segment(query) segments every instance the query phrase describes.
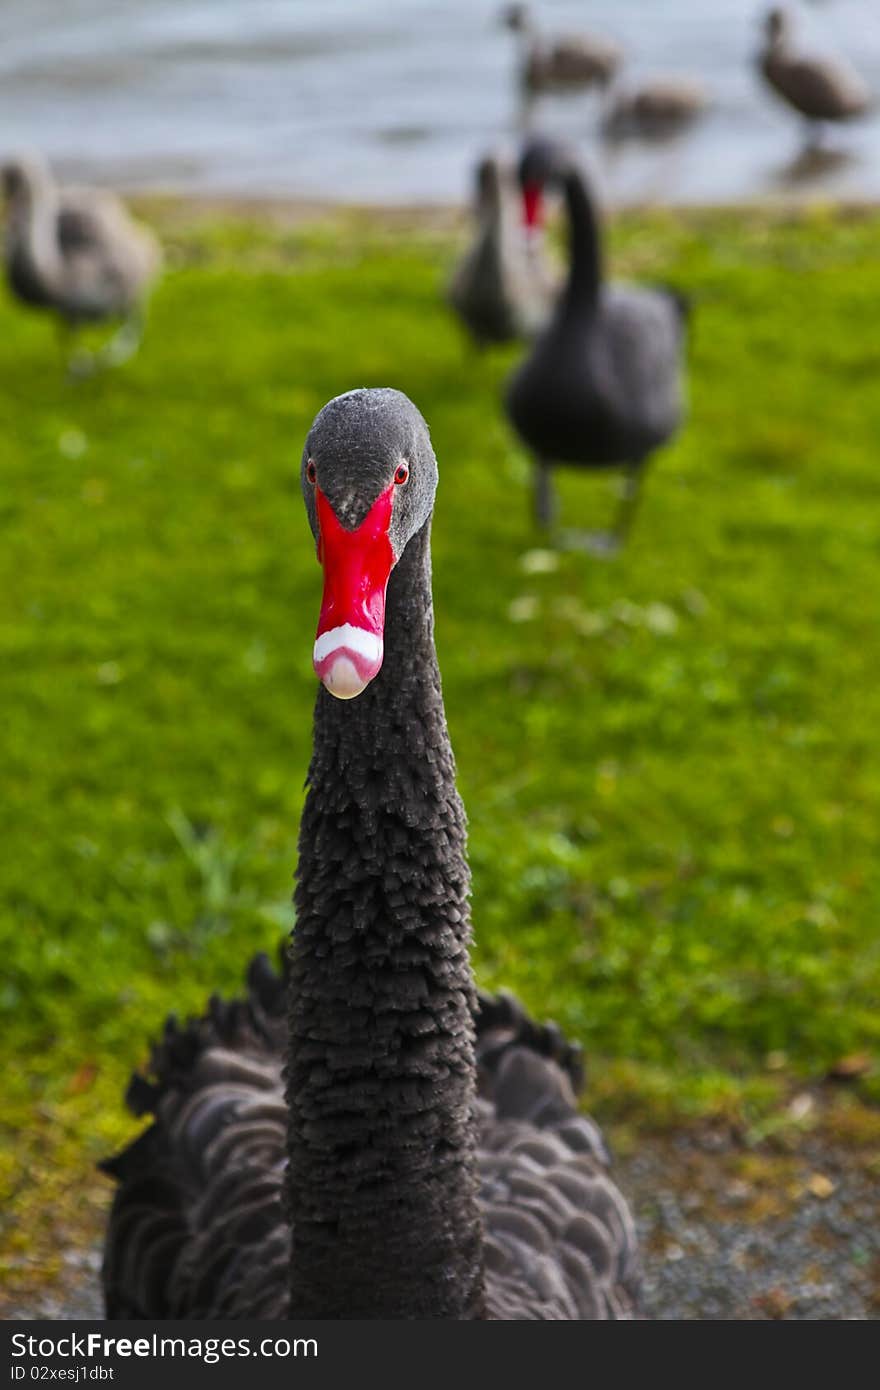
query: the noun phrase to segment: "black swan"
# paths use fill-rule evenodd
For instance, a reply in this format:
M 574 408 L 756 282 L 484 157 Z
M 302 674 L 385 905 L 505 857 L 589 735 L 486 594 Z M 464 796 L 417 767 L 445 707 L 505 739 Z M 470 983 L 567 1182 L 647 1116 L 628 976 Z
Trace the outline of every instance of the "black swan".
M 295 929 L 282 980 L 261 956 L 251 964 L 246 997 L 227 1004 L 213 998 L 205 1015 L 181 1027 L 170 1019 L 146 1077 L 134 1076 L 127 1098 L 133 1111 L 153 1115 L 152 1125 L 105 1168 L 119 1181 L 108 1226 L 103 1275 L 109 1317 L 244 1317 L 575 1319 L 632 1317 L 639 1281 L 632 1215 L 607 1173 L 607 1157 L 596 1126 L 576 1112 L 577 1055 L 553 1025 L 537 1026 L 509 996 L 478 997 L 472 977 L 464 812 L 456 790 L 433 638 L 429 533 L 438 470 L 426 424 L 409 399 L 393 389 L 351 391 L 324 406 L 306 438 L 301 483 L 325 581 L 313 662 L 322 682 L 314 713 L 314 746 L 299 842 Z
M 621 64 L 623 54 L 620 46 L 613 41 L 597 35 L 584 33 L 559 35 L 551 40 L 544 39 L 536 28 L 530 8 L 526 4 L 512 3 L 504 7 L 501 15 L 502 23 L 519 37 L 521 49 L 519 74 L 522 87 L 533 93 L 608 84 Z
M 447 288 L 447 299 L 478 347 L 534 336 L 547 323 L 559 286 L 558 277 L 544 256 L 540 241 L 526 233 L 521 213 L 519 191 L 512 172 L 496 156 L 486 156 L 477 167 L 475 207 L 476 236 L 454 271 Z
M 73 372 L 86 372 L 98 366 L 117 365 L 134 354 L 142 334 L 144 300 L 161 267 L 161 250 L 151 231 L 133 221 L 121 201 L 110 192 L 88 188 L 58 188 L 44 159 L 32 155 L 5 163 L 1 174 L 7 206 L 5 241 L 5 266 L 10 289 L 24 304 L 55 311 L 66 334 L 88 322 L 121 319 L 125 321 L 113 339 L 97 356 L 77 355 L 70 363 Z
M 809 122 L 809 139 L 814 142 L 822 122 L 850 120 L 866 114 L 872 106 L 872 94 L 861 76 L 847 61 L 836 55 L 803 51 L 794 44 L 792 17 L 784 8 L 773 8 L 765 20 L 766 44 L 758 59 L 759 70 L 773 90 Z
M 609 142 L 629 139 L 660 140 L 676 135 L 696 122 L 708 109 L 709 99 L 704 84 L 693 78 L 669 76 L 646 80 L 635 86 L 616 86 L 612 89 L 601 123 L 601 133 Z
M 622 464 L 626 470 L 624 495 L 613 530 L 600 533 L 566 533 L 565 540 L 601 554 L 613 553 L 627 533 L 635 508 L 645 463 L 651 453 L 675 434 L 684 412 L 681 376 L 686 311 L 683 299 L 670 291 L 603 283 L 598 216 L 584 176 L 575 158 L 563 145 L 536 136 L 526 144 L 519 164 L 527 220 L 539 220 L 543 188 L 549 184 L 562 186 L 569 220 L 570 270 L 549 325 L 508 382 L 505 405 L 513 425 L 534 456 L 536 513 L 540 524 L 550 528 L 556 513 L 550 470 L 556 463 L 594 467 Z

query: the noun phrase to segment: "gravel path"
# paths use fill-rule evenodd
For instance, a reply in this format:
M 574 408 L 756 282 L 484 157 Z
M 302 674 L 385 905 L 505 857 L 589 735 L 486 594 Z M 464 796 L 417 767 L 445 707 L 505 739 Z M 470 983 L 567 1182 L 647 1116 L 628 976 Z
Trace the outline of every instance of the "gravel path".
M 800 1138 L 796 1148 L 748 1149 L 727 1137 L 689 1133 L 640 1140 L 638 1152 L 618 1159 L 617 1175 L 635 1207 L 644 1251 L 644 1316 L 661 1320 L 880 1319 L 880 1159 L 876 1147 L 837 1144 L 814 1136 Z M 13 1300 L 0 1307 L 4 1318 L 96 1318 L 102 1316 L 98 1289 L 99 1251 L 69 1250 L 64 1257 L 64 1274 L 55 1286 L 25 1303 Z
M 622 1184 L 635 1205 L 645 1255 L 644 1312 L 651 1319 L 761 1320 L 870 1319 L 880 1318 L 880 1168 L 875 1157 L 815 1139 L 801 1140 L 795 1154 L 754 1152 L 714 1139 L 685 1137 L 653 1142 L 617 1165 Z

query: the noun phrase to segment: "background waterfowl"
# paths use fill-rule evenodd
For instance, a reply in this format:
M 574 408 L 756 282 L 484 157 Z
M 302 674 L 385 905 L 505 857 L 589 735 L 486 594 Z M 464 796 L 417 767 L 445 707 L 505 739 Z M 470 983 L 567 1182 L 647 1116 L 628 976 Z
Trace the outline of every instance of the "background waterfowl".
M 518 187 L 512 170 L 495 155 L 482 158 L 477 169 L 474 210 L 476 225 L 474 240 L 453 272 L 447 291 L 447 299 L 478 346 L 531 337 L 546 324 L 558 289 L 560 277 L 546 257 L 541 239 L 525 235 Z
M 429 533 L 437 474 L 427 427 L 411 402 L 395 390 L 360 390 L 330 401 L 311 428 L 302 460 L 302 491 L 324 569 L 324 594 L 313 661 L 320 678 L 296 887 L 297 922 L 283 982 L 258 958 L 250 968 L 247 998 L 225 1005 L 214 999 L 205 1015 L 180 1029 L 170 1020 L 146 1078 L 134 1077 L 128 1096 L 133 1110 L 153 1114 L 153 1125 L 107 1168 L 119 1181 L 107 1235 L 104 1274 L 108 1315 L 119 1317 L 617 1318 L 632 1315 L 638 1286 L 636 1243 L 629 1209 L 607 1174 L 607 1157 L 595 1126 L 575 1111 L 578 1057 L 555 1029 L 536 1026 L 510 998 L 478 999 L 471 971 L 464 813 L 457 794 L 433 639 Z
M 842 122 L 865 115 L 872 106 L 872 94 L 867 84 L 849 62 L 837 55 L 800 49 L 793 38 L 794 26 L 791 14 L 784 7 L 769 10 L 765 21 L 766 41 L 758 60 L 759 69 L 770 87 L 809 122 L 809 138 L 815 141 L 823 122 Z
M 120 364 L 135 352 L 142 334 L 144 301 L 161 267 L 161 251 L 157 240 L 150 230 L 134 221 L 116 195 L 102 189 L 57 186 L 47 163 L 40 156 L 31 155 L 6 162 L 1 173 L 6 202 L 5 265 L 8 284 L 20 302 L 55 312 L 66 334 L 88 323 L 123 319 L 122 328 L 97 356 L 78 355 L 71 363 L 73 370 L 84 371 L 96 366 Z
M 520 37 L 520 81 L 525 89 L 534 93 L 547 90 L 607 85 L 619 67 L 623 57 L 622 49 L 617 43 L 601 36 L 587 33 L 567 34 L 546 38 L 538 31 L 530 6 L 518 3 L 505 6 L 501 17 L 504 25 Z
M 705 84 L 694 78 L 669 76 L 648 80 L 634 86 L 616 86 L 609 94 L 609 100 L 602 118 L 601 129 L 604 137 L 611 140 L 620 140 L 628 138 L 659 139 L 673 135 L 689 127 L 705 112 L 710 102 Z
M 506 406 L 511 422 L 534 456 L 536 513 L 540 524 L 550 527 L 556 515 L 550 470 L 556 464 L 596 467 L 618 464 L 625 468 L 624 496 L 612 531 L 599 533 L 567 533 L 570 542 L 607 554 L 617 549 L 632 520 L 645 463 L 653 451 L 675 434 L 683 415 L 682 360 L 685 337 L 685 305 L 670 291 L 604 283 L 601 236 L 596 208 L 585 177 L 572 153 L 563 145 L 535 136 L 523 149 L 519 169 L 528 218 L 539 218 L 542 190 L 549 184 L 562 188 L 569 222 L 569 275 L 548 326 L 507 384 Z

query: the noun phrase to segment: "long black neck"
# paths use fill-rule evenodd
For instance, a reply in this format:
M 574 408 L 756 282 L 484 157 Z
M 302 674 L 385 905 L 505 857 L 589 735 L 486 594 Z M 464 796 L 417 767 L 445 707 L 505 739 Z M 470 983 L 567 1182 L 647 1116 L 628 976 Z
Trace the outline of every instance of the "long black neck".
M 476 1198 L 473 1025 L 474 985 L 469 960 L 470 933 L 464 811 L 457 795 L 433 638 L 428 522 L 407 546 L 389 581 L 383 668 L 359 698 L 340 703 L 320 688 L 315 713 L 314 746 L 300 836 L 295 929 L 291 951 L 288 1182 L 293 1232 L 290 1317 L 467 1319 L 482 1316 L 482 1236 Z
M 583 178 L 577 169 L 572 169 L 564 176 L 563 185 L 569 223 L 569 276 L 561 298 L 561 308 L 566 314 L 579 316 L 592 312 L 597 302 L 601 283 L 602 269 L 600 235 L 596 211 Z

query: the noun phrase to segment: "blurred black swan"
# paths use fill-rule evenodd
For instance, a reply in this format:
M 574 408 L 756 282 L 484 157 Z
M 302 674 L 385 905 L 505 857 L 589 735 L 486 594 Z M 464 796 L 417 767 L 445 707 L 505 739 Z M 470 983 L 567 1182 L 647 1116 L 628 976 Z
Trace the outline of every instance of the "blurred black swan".
M 542 91 L 588 87 L 594 85 L 604 86 L 611 81 L 623 58 L 621 47 L 613 41 L 597 35 L 585 33 L 558 35 L 549 40 L 538 32 L 530 7 L 522 2 L 505 5 L 501 15 L 503 24 L 518 36 L 520 44 L 520 81 L 526 91 L 534 93 Z
M 597 1128 L 577 1111 L 578 1058 L 555 1027 L 536 1025 L 509 996 L 477 996 L 472 974 L 464 812 L 456 790 L 433 637 L 429 534 L 438 471 L 426 424 L 406 396 L 385 389 L 353 391 L 325 405 L 311 428 L 302 460 L 302 489 L 324 572 L 324 595 L 313 660 L 320 679 L 307 795 L 300 831 L 295 930 L 283 980 L 259 957 L 251 964 L 246 997 L 228 1004 L 213 998 L 205 1015 L 181 1028 L 170 1019 L 146 1077 L 134 1077 L 128 1103 L 153 1124 L 105 1168 L 119 1180 L 106 1240 L 103 1278 L 108 1316 L 146 1318 L 597 1319 L 631 1317 L 639 1281 L 632 1215 L 607 1173 L 607 1157 Z
M 478 346 L 532 337 L 546 324 L 559 286 L 559 277 L 545 256 L 540 238 L 525 235 L 518 186 L 510 169 L 496 156 L 487 156 L 478 165 L 474 211 L 476 227 L 473 241 L 452 274 L 447 291 L 448 301 Z
M 629 139 L 660 140 L 672 137 L 693 125 L 708 110 L 709 98 L 705 85 L 694 78 L 669 76 L 645 80 L 638 85 L 616 85 L 609 94 L 609 99 L 602 118 L 601 128 L 603 137 L 611 142 Z
M 568 535 L 570 542 L 606 555 L 615 551 L 626 534 L 634 513 L 645 463 L 652 452 L 675 435 L 683 415 L 682 365 L 686 314 L 683 299 L 669 291 L 604 283 L 599 220 L 586 180 L 574 156 L 562 145 L 537 136 L 526 144 L 519 164 L 523 194 L 532 217 L 539 215 L 542 190 L 549 184 L 562 188 L 569 221 L 570 270 L 550 323 L 507 384 L 506 405 L 511 421 L 534 457 L 537 520 L 549 528 L 556 513 L 550 470 L 557 464 L 593 467 L 624 465 L 624 496 L 612 531 Z
M 822 123 L 847 121 L 865 115 L 872 106 L 872 94 L 866 83 L 852 65 L 838 55 L 800 50 L 793 38 L 792 16 L 784 8 L 773 8 L 766 17 L 766 44 L 758 59 L 759 69 L 772 89 L 809 122 L 809 140 L 816 140 Z
M 1 173 L 6 202 L 5 261 L 7 280 L 12 291 L 24 304 L 55 311 L 65 335 L 87 323 L 123 319 L 122 328 L 97 356 L 76 355 L 70 369 L 79 372 L 124 361 L 136 351 L 142 333 L 144 300 L 161 267 L 161 252 L 154 234 L 133 220 L 120 200 L 108 191 L 79 187 L 58 187 L 46 162 L 38 156 L 31 155 L 6 162 Z

